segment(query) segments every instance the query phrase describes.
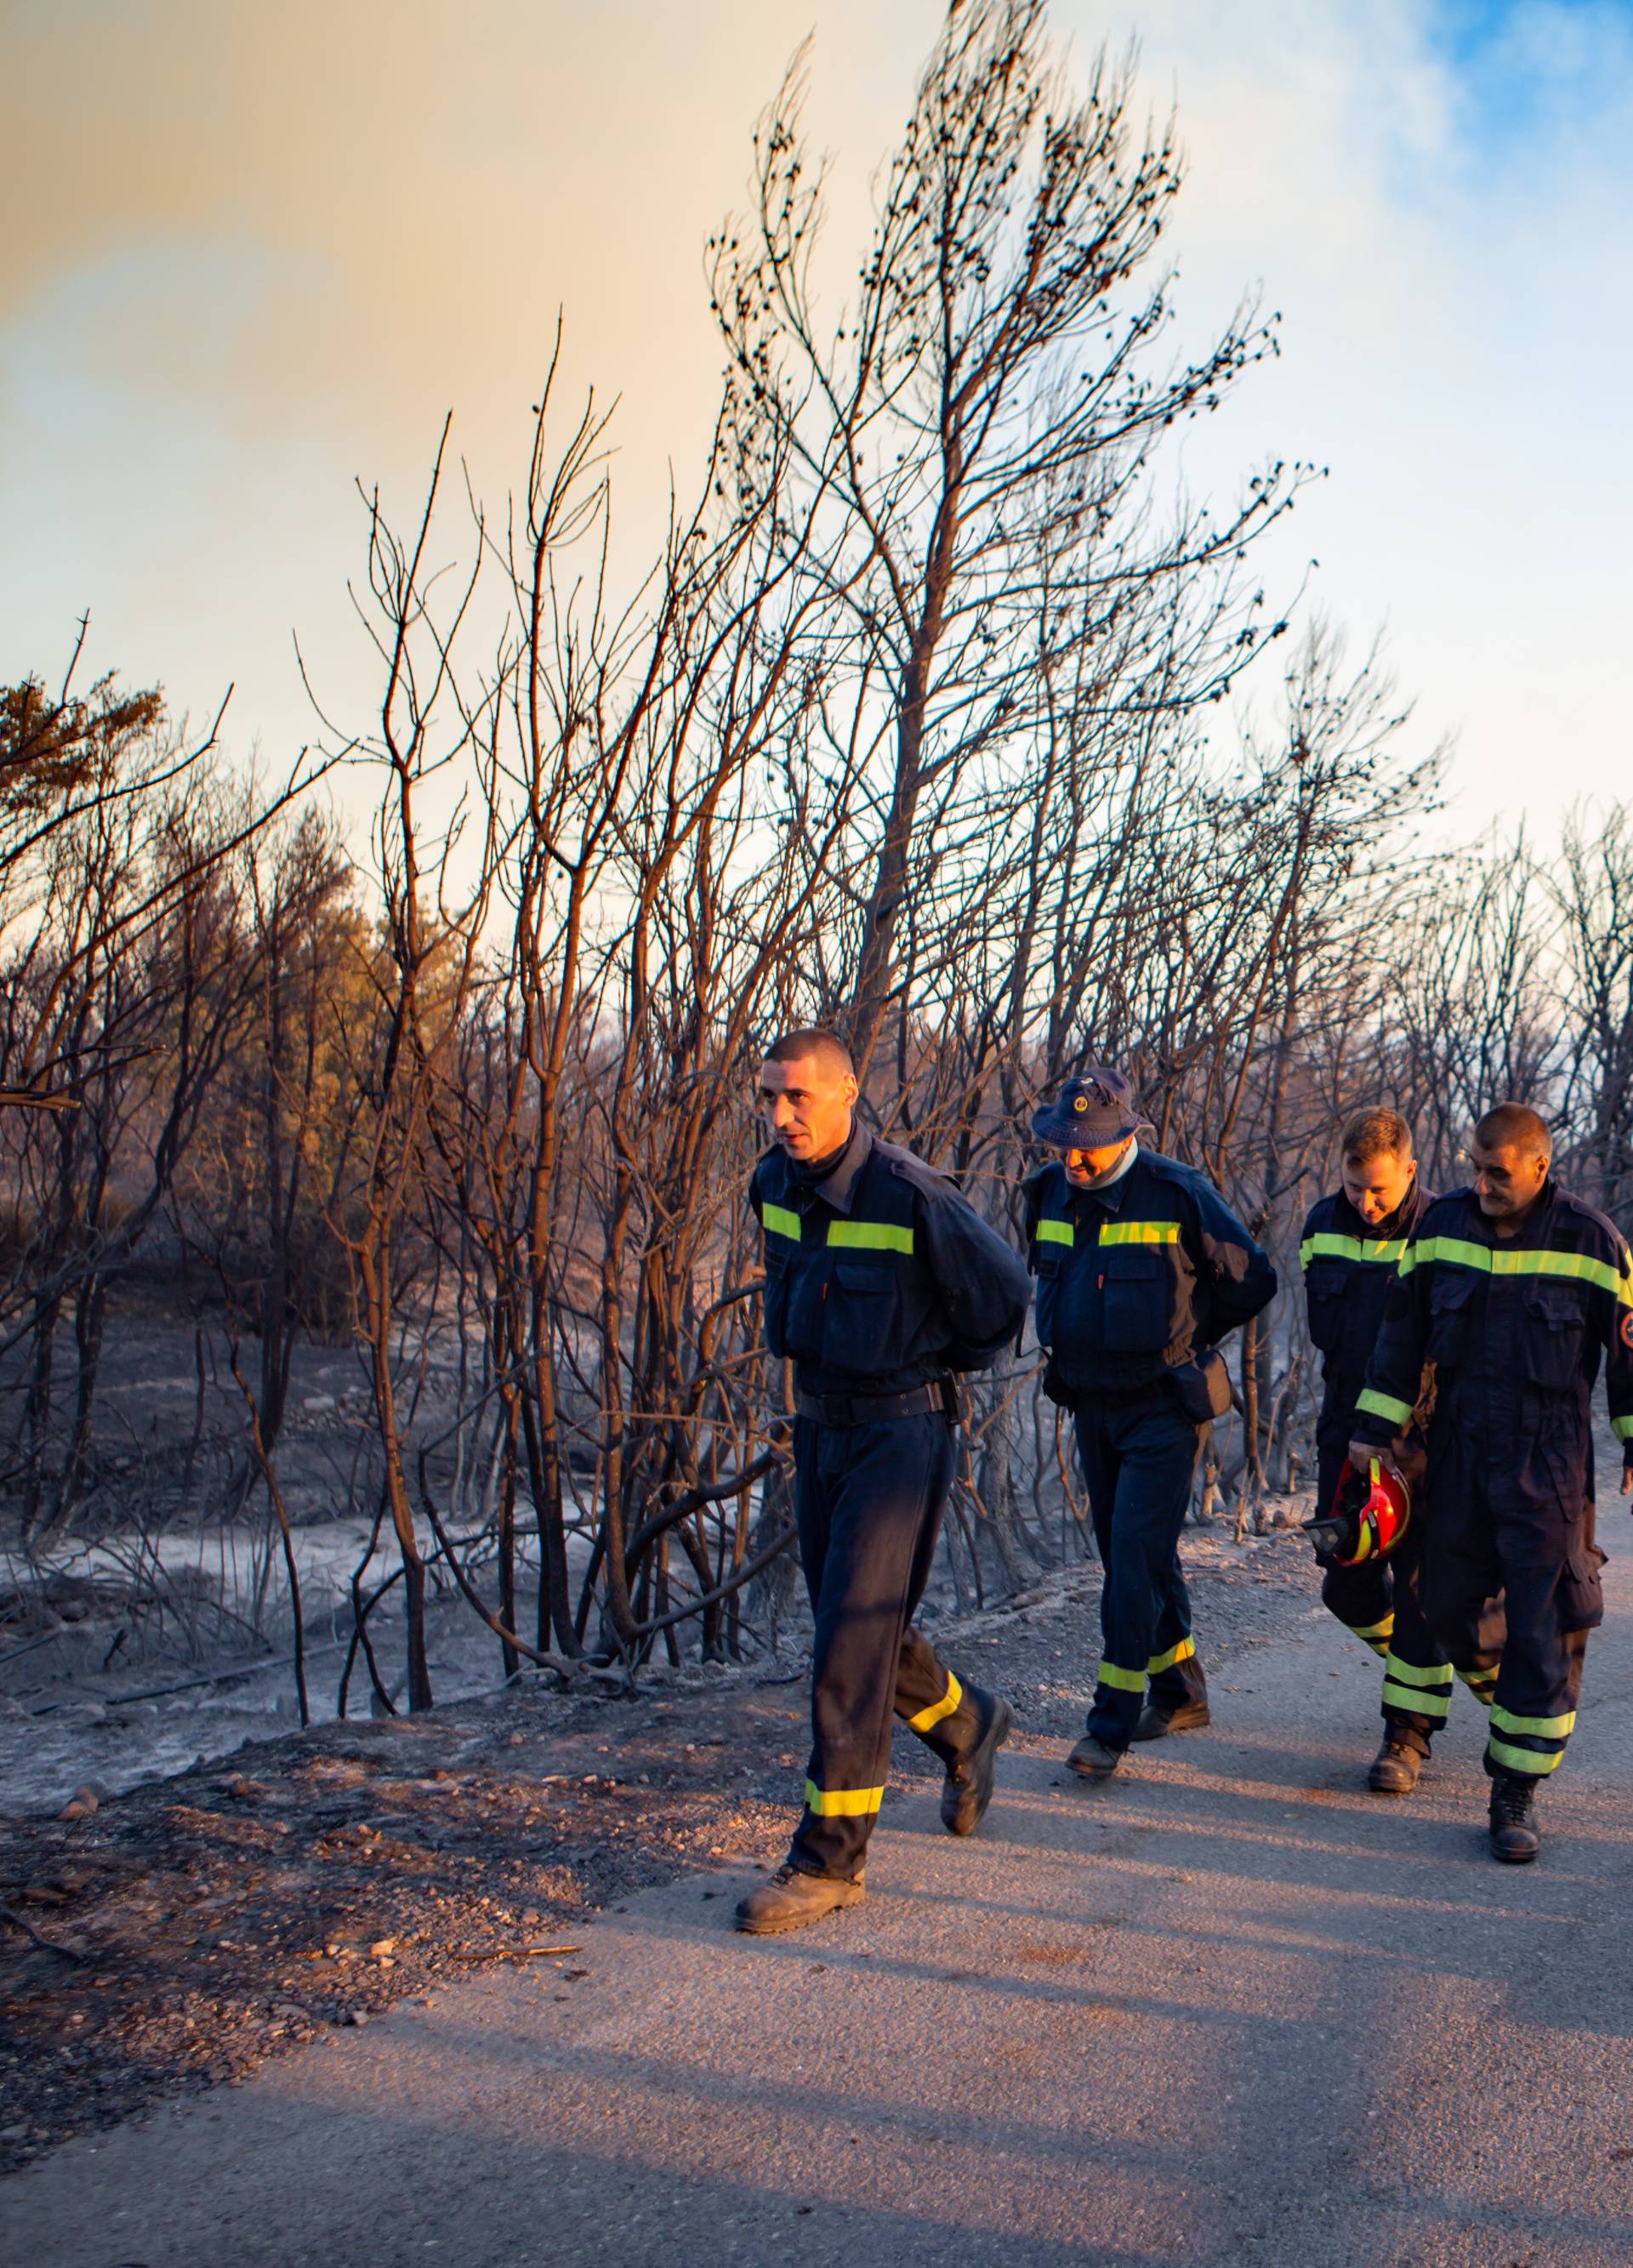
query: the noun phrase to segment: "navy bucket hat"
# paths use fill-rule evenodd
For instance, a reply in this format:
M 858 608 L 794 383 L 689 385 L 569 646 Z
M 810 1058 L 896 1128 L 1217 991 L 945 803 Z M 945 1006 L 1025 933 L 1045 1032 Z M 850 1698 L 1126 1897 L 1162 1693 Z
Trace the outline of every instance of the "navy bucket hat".
M 1032 1122 L 1032 1136 L 1038 1141 L 1062 1148 L 1095 1149 L 1106 1147 L 1135 1132 L 1142 1121 L 1131 1085 L 1122 1074 L 1106 1066 L 1090 1065 L 1079 1078 L 1068 1083 L 1053 1101 L 1035 1113 Z

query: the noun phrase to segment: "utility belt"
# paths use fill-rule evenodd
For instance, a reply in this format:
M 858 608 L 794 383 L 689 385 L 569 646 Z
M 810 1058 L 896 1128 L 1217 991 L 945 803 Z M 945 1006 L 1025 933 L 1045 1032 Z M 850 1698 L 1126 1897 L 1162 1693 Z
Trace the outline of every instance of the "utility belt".
M 1197 1425 L 1210 1423 L 1231 1407 L 1230 1376 L 1223 1354 L 1215 1348 L 1185 1363 L 1166 1367 L 1155 1376 L 1126 1388 L 1074 1388 L 1061 1379 L 1053 1357 L 1046 1371 L 1043 1386 L 1047 1397 L 1075 1411 L 1120 1410 L 1162 1396 L 1176 1399 L 1187 1420 Z
M 795 1415 L 822 1425 L 845 1429 L 925 1414 L 942 1415 L 950 1425 L 957 1425 L 963 1413 L 957 1381 L 950 1375 L 895 1395 L 810 1394 L 796 1388 L 794 1395 Z

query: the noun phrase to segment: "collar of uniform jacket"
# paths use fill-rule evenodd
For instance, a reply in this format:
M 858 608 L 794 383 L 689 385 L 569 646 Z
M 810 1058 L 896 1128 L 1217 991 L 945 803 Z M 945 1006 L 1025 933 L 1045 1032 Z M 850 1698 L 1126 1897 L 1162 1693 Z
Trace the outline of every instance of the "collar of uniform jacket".
M 1142 1155 L 1139 1145 L 1134 1141 L 1127 1158 L 1120 1164 L 1113 1179 L 1097 1187 L 1086 1189 L 1068 1182 L 1072 1197 L 1076 1199 L 1091 1201 L 1109 1213 L 1119 1213 L 1135 1167 Z
M 840 1214 L 847 1216 L 851 1213 L 856 1181 L 873 1145 L 873 1137 L 859 1119 L 853 1119 L 851 1137 L 837 1164 L 824 1180 L 811 1186 L 811 1194 Z

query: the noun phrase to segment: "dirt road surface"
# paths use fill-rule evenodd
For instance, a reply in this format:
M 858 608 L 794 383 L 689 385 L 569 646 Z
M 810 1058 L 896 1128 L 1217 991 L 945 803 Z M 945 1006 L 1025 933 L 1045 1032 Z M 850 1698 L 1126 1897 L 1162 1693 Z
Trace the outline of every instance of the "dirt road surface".
M 1214 1730 L 1146 1749 L 1106 1788 L 1069 1783 L 1053 1736 L 1017 1740 L 982 1834 L 954 1843 L 920 1786 L 884 1815 L 866 1906 L 792 1938 L 752 1943 L 729 1933 L 731 1903 L 752 1873 L 729 1864 L 645 1894 L 581 1929 L 577 1958 L 494 1970 L 268 2065 L 251 2082 L 61 2150 L 0 2191 L 8 2257 L 70 2268 L 292 2268 L 304 2263 L 801 2263 L 801 2268 L 1153 2262 L 1293 2268 L 1582 2268 L 1633 2258 L 1633 1526 L 1619 1506 L 1606 1512 L 1607 1624 L 1591 1646 L 1581 1719 L 1565 1765 L 1546 1796 L 1542 1862 L 1503 1869 L 1485 1856 L 1478 1710 L 1460 1689 L 1431 1771 L 1406 1800 L 1368 1797 L 1359 1774 L 1375 1741 L 1376 1666 L 1320 1620 L 1234 1665 L 1218 1683 Z

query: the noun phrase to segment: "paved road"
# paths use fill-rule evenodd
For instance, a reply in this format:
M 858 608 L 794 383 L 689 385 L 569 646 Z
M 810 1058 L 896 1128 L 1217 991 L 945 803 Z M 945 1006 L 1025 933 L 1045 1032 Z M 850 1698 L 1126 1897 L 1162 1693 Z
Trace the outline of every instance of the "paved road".
M 1358 1776 L 1374 1742 L 1375 1664 L 1325 1624 L 1231 1665 L 1216 1688 L 1216 1729 L 1141 1753 L 1137 1768 L 1104 1790 L 1069 1784 L 1040 1742 L 1012 1750 L 986 1826 L 972 1844 L 953 1844 L 919 1793 L 886 1810 L 867 1906 L 793 1939 L 750 1944 L 727 1931 L 740 1870 L 654 1892 L 583 1933 L 582 1975 L 495 1973 L 268 2066 L 256 2080 L 98 2140 L 73 2143 L 0 2192 L 8 2257 L 70 2268 L 294 2268 L 294 2264 L 797 2262 L 802 2267 L 1171 2263 L 1294 2268 L 1544 2268 L 1633 2260 L 1633 1523 L 1608 1512 L 1610 1621 L 1591 1648 L 1580 1727 L 1547 1805 L 1542 1863 L 1503 1870 L 1484 1856 L 1477 1709 L 1461 1690 L 1432 1773 L 1406 1801 L 1368 1798 Z

